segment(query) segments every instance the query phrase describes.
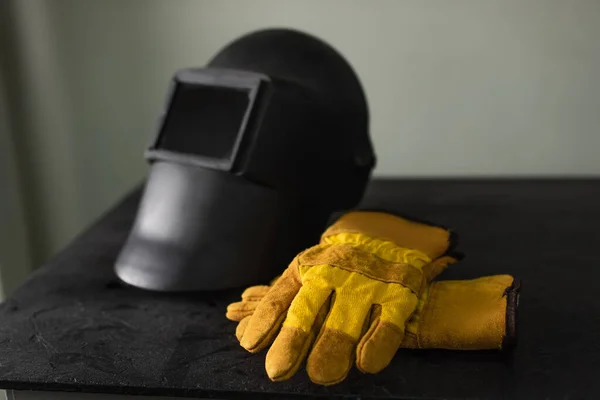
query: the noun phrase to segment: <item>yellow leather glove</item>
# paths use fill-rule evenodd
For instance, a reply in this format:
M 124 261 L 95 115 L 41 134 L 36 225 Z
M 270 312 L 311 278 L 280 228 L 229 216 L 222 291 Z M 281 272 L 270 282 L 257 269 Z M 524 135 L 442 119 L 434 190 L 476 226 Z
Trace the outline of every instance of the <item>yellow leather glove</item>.
M 360 211 L 347 214 L 334 223 L 322 236 L 320 244 L 301 252 L 260 301 L 239 339 L 242 347 L 251 352 L 258 352 L 273 343 L 267 354 L 265 364 L 268 376 L 275 381 L 288 379 L 294 374 L 308 355 L 306 368 L 311 381 L 328 386 L 340 382 L 347 376 L 355 356 L 357 367 L 364 372 L 375 373 L 386 367 L 403 341 L 406 322 L 417 308 L 420 294 L 429 282 L 440 272 L 439 265 L 431 262 L 447 252 L 450 246 L 450 232 L 445 229 L 411 221 L 385 213 Z
M 511 275 L 497 275 L 468 280 L 436 281 L 427 286 L 420 299 L 418 307 L 406 325 L 405 333 L 401 348 L 417 348 L 424 349 L 433 348 L 453 350 L 480 350 L 507 349 L 516 344 L 516 314 L 519 291 L 519 285 Z M 239 340 L 243 336 L 251 316 L 259 303 L 269 290 L 270 286 L 262 285 L 248 288 L 242 293 L 242 301 L 230 304 L 227 309 L 226 318 L 239 323 L 235 333 Z

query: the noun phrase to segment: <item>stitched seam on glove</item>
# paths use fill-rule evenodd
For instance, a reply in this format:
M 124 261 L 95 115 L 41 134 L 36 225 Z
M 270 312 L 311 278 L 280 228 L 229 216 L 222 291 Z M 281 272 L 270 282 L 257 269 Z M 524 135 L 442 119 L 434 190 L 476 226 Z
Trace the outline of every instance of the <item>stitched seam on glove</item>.
M 413 265 L 420 268 L 432 261 L 430 257 L 420 250 L 404 248 L 390 241 L 378 239 L 359 233 L 352 233 L 347 232 L 323 238 L 321 244 L 337 245 L 349 245 L 364 251 L 375 255 L 385 260 L 396 263 L 404 263 Z
M 361 233 L 371 237 L 395 243 L 399 246 L 418 248 L 432 258 L 437 258 L 449 250 L 451 233 L 446 229 L 413 221 L 389 214 L 380 212 L 365 212 L 357 211 L 346 214 L 339 219 L 323 233 L 322 240 L 330 236 L 342 233 Z
M 416 339 L 416 343 L 420 348 L 420 336 L 419 329 L 422 317 L 426 311 L 427 304 L 430 297 L 430 292 L 432 288 L 436 283 L 434 282 L 428 286 L 423 289 L 420 296 L 418 305 L 411 317 L 407 322 L 405 329 L 405 333 L 413 335 Z
M 350 246 L 317 246 L 302 254 L 299 261 L 300 265 L 305 266 L 327 265 L 351 272 L 355 272 L 375 280 L 387 283 L 395 283 L 400 284 L 408 288 L 417 295 L 423 279 L 423 274 L 421 270 L 410 264 L 399 263 L 395 263 L 382 259 L 371 253 L 365 252 Z
M 436 282 L 433 282 L 426 291 L 428 293 L 423 293 L 423 298 L 424 302 L 422 304 L 424 305 L 419 314 L 421 318 L 426 315 L 430 312 L 429 310 L 434 308 L 434 304 L 436 301 L 436 290 L 437 286 Z M 416 322 L 416 332 L 417 342 L 418 348 L 425 348 L 428 344 L 423 342 L 427 339 L 422 337 L 422 331 L 421 329 L 424 323 L 423 319 L 419 318 Z

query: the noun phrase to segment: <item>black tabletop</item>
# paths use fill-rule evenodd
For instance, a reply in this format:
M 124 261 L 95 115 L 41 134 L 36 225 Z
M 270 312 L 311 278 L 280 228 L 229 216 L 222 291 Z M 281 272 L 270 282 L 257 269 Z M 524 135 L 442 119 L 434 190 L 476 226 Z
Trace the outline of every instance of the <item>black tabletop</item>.
M 600 398 L 600 263 L 597 251 L 600 247 L 600 180 L 550 181 L 419 181 L 374 181 L 364 202 L 366 206 L 388 208 L 451 226 L 459 232 L 467 258 L 444 273 L 440 279 L 469 278 L 497 273 L 510 273 L 522 280 L 517 348 L 509 355 L 496 352 L 457 352 L 433 350 L 401 350 L 389 367 L 378 375 L 364 375 L 354 369 L 345 382 L 328 388 L 311 384 L 303 370 L 287 382 L 271 383 L 264 372 L 264 354 L 250 355 L 239 346 L 234 336 L 235 324 L 224 318 L 226 304 L 239 298 L 240 290 L 178 295 L 152 293 L 121 285 L 111 269 L 134 217 L 140 191 L 132 194 L 36 273 L 0 307 L 0 388 L 99 392 L 198 397 L 236 398 L 241 397 L 272 398 L 312 396 L 340 396 L 362 398 L 474 398 L 573 399 Z

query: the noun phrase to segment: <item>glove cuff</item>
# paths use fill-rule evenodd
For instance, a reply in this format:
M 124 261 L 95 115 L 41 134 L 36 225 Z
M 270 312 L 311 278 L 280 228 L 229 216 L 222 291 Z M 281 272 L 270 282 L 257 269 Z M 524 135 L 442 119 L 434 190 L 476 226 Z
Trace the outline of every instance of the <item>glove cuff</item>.
M 433 348 L 464 350 L 508 349 L 516 345 L 516 314 L 520 285 L 511 275 L 497 275 L 470 280 L 458 281 L 436 281 L 423 293 L 416 314 L 406 326 L 407 338 L 404 347 Z
M 413 221 L 387 213 L 372 211 L 355 211 L 345 214 L 340 218 L 323 233 L 322 239 L 342 233 L 359 233 L 373 238 L 392 242 L 400 247 L 419 250 L 432 259 L 436 259 L 446 253 L 450 249 L 452 235 L 448 229 Z
M 510 287 L 506 288 L 504 294 L 507 302 L 505 319 L 506 325 L 506 332 L 502 344 L 502 350 L 509 350 L 517 346 L 517 317 L 518 307 L 521 285 L 520 281 L 515 279 Z

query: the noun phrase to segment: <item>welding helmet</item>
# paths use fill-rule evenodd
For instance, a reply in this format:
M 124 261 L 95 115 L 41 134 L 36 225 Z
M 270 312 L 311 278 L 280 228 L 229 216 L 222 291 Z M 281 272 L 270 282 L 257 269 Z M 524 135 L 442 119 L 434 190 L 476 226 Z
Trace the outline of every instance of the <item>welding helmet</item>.
M 179 70 L 173 77 L 158 132 L 146 152 L 150 167 L 133 227 L 116 261 L 116 273 L 126 283 L 146 289 L 165 291 L 213 290 L 265 282 L 282 271 L 298 252 L 317 243 L 331 213 L 356 206 L 365 191 L 375 159 L 368 131 L 368 113 L 366 99 L 356 74 L 342 56 L 322 40 L 293 30 L 273 29 L 251 33 L 228 44 L 205 67 Z

